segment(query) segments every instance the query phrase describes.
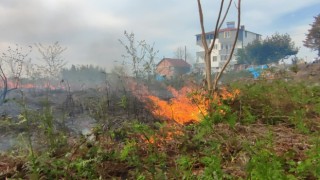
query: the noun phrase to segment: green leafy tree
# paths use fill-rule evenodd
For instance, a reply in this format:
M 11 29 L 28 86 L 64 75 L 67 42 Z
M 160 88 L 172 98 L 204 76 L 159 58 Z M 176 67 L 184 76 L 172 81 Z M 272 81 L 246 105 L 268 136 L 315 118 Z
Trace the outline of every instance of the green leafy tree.
M 247 54 L 245 50 L 246 49 L 238 49 L 236 54 L 238 63 L 241 64 L 249 64 L 249 62 L 247 60 L 249 59 Z
M 303 41 L 305 47 L 307 47 L 315 51 L 318 51 L 318 56 L 320 56 L 320 13 L 319 15 L 315 17 L 314 16 L 315 20 L 311 25 L 311 29 L 307 30 L 309 31 L 307 35 L 306 33 L 306 37 L 305 41 Z
M 298 53 L 298 49 L 292 41 L 290 36 L 288 34 L 284 34 L 282 35 L 278 33 L 276 33 L 270 37 L 268 37 L 264 40 L 262 41 L 256 40 L 249 44 L 243 49 L 238 50 L 237 54 L 236 55 L 239 63 L 246 64 L 266 64 L 270 63 L 277 62 L 282 59 L 285 59 L 292 55 L 296 55 Z

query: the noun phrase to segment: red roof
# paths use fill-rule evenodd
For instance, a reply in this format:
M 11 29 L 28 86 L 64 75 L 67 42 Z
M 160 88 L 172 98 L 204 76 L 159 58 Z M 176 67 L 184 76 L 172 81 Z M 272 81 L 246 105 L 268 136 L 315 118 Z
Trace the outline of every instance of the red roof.
M 238 29 L 236 28 L 223 28 L 225 29 L 220 29 L 219 32 L 232 31 L 236 31 Z
M 163 62 L 167 62 L 171 64 L 172 66 L 177 67 L 191 67 L 191 65 L 187 63 L 187 62 L 182 59 L 175 59 L 169 58 L 165 58 L 161 60 L 157 65 L 157 66 Z
M 225 29 L 221 29 L 220 28 L 219 33 L 221 32 L 230 31 L 235 31 L 238 29 L 236 28 L 223 28 Z M 215 31 L 212 31 L 204 33 L 207 35 L 208 34 L 214 34 Z M 196 35 L 200 35 L 202 34 L 198 34 Z
M 220 28 L 219 33 L 229 31 L 235 31 L 238 29 L 236 28 L 223 28 L 225 29 L 221 29 Z M 216 32 L 214 31 L 209 31 L 211 32 L 206 32 L 205 35 L 209 34 L 213 34 Z M 199 35 L 203 35 L 201 34 L 196 34 L 196 36 Z M 245 31 L 250 32 L 252 31 L 245 30 Z M 256 34 L 258 33 L 253 33 Z M 259 33 L 258 35 L 260 35 Z M 241 28 L 240 29 L 241 31 Z

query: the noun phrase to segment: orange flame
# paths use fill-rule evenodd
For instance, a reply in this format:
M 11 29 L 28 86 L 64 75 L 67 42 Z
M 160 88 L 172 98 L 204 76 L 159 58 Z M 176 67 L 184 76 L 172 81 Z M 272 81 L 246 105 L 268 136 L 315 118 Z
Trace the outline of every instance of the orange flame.
M 218 93 L 216 93 L 210 96 L 208 92 L 203 89 L 197 89 L 192 85 L 176 90 L 172 87 L 168 87 L 168 90 L 172 93 L 173 97 L 169 101 L 163 100 L 157 97 L 152 95 L 144 85 L 140 84 L 133 79 L 127 79 L 127 83 L 133 94 L 140 100 L 148 104 L 147 107 L 151 112 L 155 116 L 161 118 L 165 120 L 173 120 L 180 124 L 185 124 L 193 122 L 198 122 L 202 120 L 208 113 L 207 109 L 210 105 L 210 102 L 214 102 L 221 106 L 223 100 L 229 100 L 234 101 L 241 91 L 237 89 L 231 92 L 226 89 L 228 88 L 221 88 Z M 226 113 L 221 110 L 219 111 L 223 115 Z
M 152 112 L 155 116 L 162 117 L 166 119 L 170 119 L 175 121 L 179 123 L 179 124 L 183 124 L 194 121 L 199 122 L 207 113 L 205 104 L 201 104 L 195 103 L 194 98 L 188 97 L 188 94 L 192 92 L 192 90 L 191 89 L 187 87 L 183 87 L 182 89 L 178 91 L 172 88 L 168 88 L 169 91 L 173 94 L 174 98 L 173 98 L 168 102 L 164 100 L 159 99 L 158 97 L 152 96 L 148 96 L 154 107 L 152 108 Z
M 7 85 L 9 89 L 14 88 L 32 89 L 34 88 L 47 89 L 53 90 L 60 89 L 66 89 L 62 86 L 58 86 L 58 87 L 52 85 L 48 83 L 44 83 L 46 84 L 36 86 L 35 84 L 27 83 L 16 82 L 11 80 L 8 80 L 7 83 Z M 0 84 L 0 88 L 4 88 L 4 86 L 1 82 Z
M 180 124 L 184 124 L 192 122 L 198 122 L 202 120 L 208 113 L 207 109 L 210 103 L 209 98 L 204 98 L 208 91 L 194 91 L 188 87 L 184 87 L 178 91 L 170 87 L 168 89 L 172 93 L 174 97 L 169 102 L 162 100 L 157 97 L 149 95 L 148 97 L 152 103 L 153 107 L 151 111 L 155 116 L 173 120 Z M 230 93 L 226 88 L 222 88 L 219 93 L 219 95 L 215 94 L 212 99 L 219 105 L 221 105 L 221 100 L 229 100 L 234 101 L 241 91 L 237 89 Z M 221 111 L 220 113 L 223 115 L 226 113 Z

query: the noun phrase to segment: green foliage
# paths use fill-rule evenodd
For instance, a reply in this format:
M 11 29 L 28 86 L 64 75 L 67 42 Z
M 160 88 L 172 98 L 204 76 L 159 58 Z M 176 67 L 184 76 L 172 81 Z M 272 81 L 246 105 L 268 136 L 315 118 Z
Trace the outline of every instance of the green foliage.
M 250 108 L 252 107 L 247 106 L 243 106 L 242 111 L 243 115 L 243 119 L 241 119 L 241 122 L 245 124 L 250 124 L 255 122 L 256 120 L 256 116 L 252 114 L 251 115 L 251 111 Z
M 206 156 L 201 158 L 200 160 L 205 166 L 204 171 L 204 175 L 203 173 L 202 179 L 223 179 L 223 176 L 224 174 L 221 168 L 221 161 L 219 157 L 212 154 L 213 155 Z
M 103 96 L 99 98 L 91 98 L 85 101 L 85 105 L 88 109 L 89 111 L 89 115 L 93 117 L 95 119 L 99 121 L 101 120 L 102 121 L 106 120 L 108 117 L 108 110 L 107 112 L 108 104 L 108 98 L 104 96 Z
M 215 111 L 214 111 L 212 116 L 214 123 L 226 122 L 227 123 L 232 127 L 234 127 L 236 123 L 238 118 L 237 119 L 237 114 L 235 114 L 232 110 L 231 106 L 228 105 L 227 102 L 223 102 L 223 104 L 217 105 L 214 106 Z
M 124 161 L 125 160 L 128 158 L 131 159 L 133 159 L 132 154 L 136 152 L 136 142 L 126 142 L 125 146 L 123 148 L 120 153 L 120 160 Z
M 70 165 L 71 168 L 75 168 L 77 175 L 78 178 L 83 178 L 90 179 L 97 178 L 96 169 L 97 159 L 77 159 L 77 160 L 72 162 Z
M 309 131 L 305 124 L 304 119 L 306 116 L 306 112 L 307 111 L 299 109 L 301 110 L 294 110 L 293 113 L 292 117 L 290 118 L 290 122 L 300 131 L 304 133 L 308 133 Z
M 118 102 L 118 105 L 124 109 L 127 109 L 128 105 L 128 101 L 127 96 L 123 95 L 120 100 L 120 102 Z
M 313 177 L 315 179 L 319 179 L 320 177 L 320 141 L 319 136 L 314 139 L 314 146 L 310 149 L 309 149 L 307 153 L 307 157 L 304 161 L 296 163 L 294 162 L 292 163 L 293 167 L 291 170 L 291 171 L 296 173 L 301 177 L 307 179 L 308 177 L 312 179 L 311 177 Z
M 178 171 L 179 172 L 183 174 L 182 177 L 182 179 L 189 179 L 193 177 L 192 172 L 192 168 L 194 163 L 193 159 L 187 156 L 181 156 L 176 159 Z
M 248 164 L 248 171 L 250 179 L 284 179 L 285 175 L 282 166 L 281 161 L 278 157 L 268 150 L 264 149 L 261 149 L 252 156 Z
M 318 179 L 320 175 L 319 158 L 320 150 L 319 133 L 317 133 L 320 102 L 320 87 L 282 81 L 270 81 L 260 80 L 253 83 L 241 84 L 230 84 L 231 88 L 240 89 L 240 96 L 233 100 L 228 99 L 217 102 L 211 104 L 213 111 L 200 122 L 188 125 L 177 125 L 173 123 L 154 123 L 146 124 L 133 120 L 111 130 L 104 130 L 104 124 L 100 121 L 103 116 L 95 116 L 99 123 L 93 130 L 91 138 L 83 136 L 72 140 L 72 144 L 67 144 L 65 134 L 55 126 L 53 109 L 47 100 L 42 101 L 42 108 L 36 112 L 25 107 L 18 120 L 15 124 L 9 117 L 3 117 L 1 125 L 12 124 L 26 130 L 26 133 L 20 135 L 25 143 L 20 143 L 21 147 L 26 146 L 29 151 L 18 151 L 26 155 L 24 170 L 13 178 L 46 179 L 162 179 Z M 94 112 L 99 114 L 99 108 L 104 106 L 105 99 L 92 99 L 90 108 L 97 107 Z M 33 148 L 35 131 L 40 135 L 40 141 L 45 145 L 40 149 Z M 284 135 L 287 131 L 296 135 L 291 137 Z M 296 138 L 306 138 L 305 142 L 300 142 Z M 127 104 L 126 99 L 123 99 L 121 104 Z M 307 144 L 309 137 L 315 138 Z
M 316 86 L 308 86 L 302 83 L 286 82 L 282 80 L 278 80 L 270 82 L 262 80 L 257 83 L 241 84 L 234 84 L 234 88 L 239 88 L 241 92 L 239 99 L 240 104 L 232 108 L 240 108 L 238 115 L 242 123 L 251 123 L 259 120 L 268 124 L 276 124 L 281 122 L 285 122 L 293 125 L 301 131 L 307 133 L 309 125 L 305 119 L 319 114 L 318 107 L 318 103 L 320 102 L 319 93 L 319 88 Z
M 248 177 L 251 179 L 285 179 L 286 175 L 285 175 L 283 166 L 282 161 L 283 160 L 272 152 L 273 142 L 273 137 L 272 133 L 269 132 L 269 133 L 266 138 L 257 141 L 255 146 L 251 146 L 249 145 L 245 147 L 248 148 L 252 155 L 250 160 L 247 165 L 247 169 Z
M 291 37 L 287 34 L 283 34 L 283 35 L 276 33 L 270 37 L 268 37 L 262 41 L 258 40 L 256 40 L 249 44 L 243 49 L 238 50 L 237 54 L 236 54 L 238 62 L 242 64 L 255 64 L 259 65 L 263 64 L 267 64 L 279 61 L 279 60 L 298 53 L 298 48 L 295 47 L 294 42 L 292 42 Z
M 316 16 L 315 15 L 315 20 L 311 26 L 311 28 L 309 29 L 305 40 L 303 41 L 304 45 L 305 46 L 313 50 L 318 51 L 318 56 L 320 56 L 320 35 L 319 37 L 320 29 L 320 14 Z

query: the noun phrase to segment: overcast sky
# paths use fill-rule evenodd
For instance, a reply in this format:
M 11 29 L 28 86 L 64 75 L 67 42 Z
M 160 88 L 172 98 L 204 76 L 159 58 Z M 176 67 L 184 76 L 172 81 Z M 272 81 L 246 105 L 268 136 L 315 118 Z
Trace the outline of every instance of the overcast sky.
M 195 56 L 195 52 L 198 48 L 195 43 L 195 35 L 200 32 L 199 18 L 196 0 L 79 0 L 0 0 L 0 51 L 4 51 L 9 46 L 17 43 L 24 46 L 31 45 L 35 43 L 51 44 L 58 40 L 62 46 L 68 47 L 64 56 L 69 65 L 74 64 L 90 64 L 99 65 L 110 71 L 115 61 L 122 61 L 123 48 L 118 40 L 125 39 L 123 33 L 126 30 L 135 34 L 137 40 L 145 40 L 150 44 L 155 43 L 155 48 L 159 50 L 158 60 L 164 57 L 173 57 L 176 48 L 186 46 L 189 52 Z M 289 34 L 300 49 L 298 56 L 311 60 L 317 54 L 303 47 L 302 42 L 305 38 L 305 34 L 314 20 L 314 16 L 320 14 L 320 0 L 242 0 L 242 14 L 241 23 L 247 30 L 261 34 L 264 38 L 277 32 Z M 207 31 L 212 31 L 217 13 L 218 0 L 202 0 Z M 234 6 L 226 21 L 233 21 L 237 19 Z

